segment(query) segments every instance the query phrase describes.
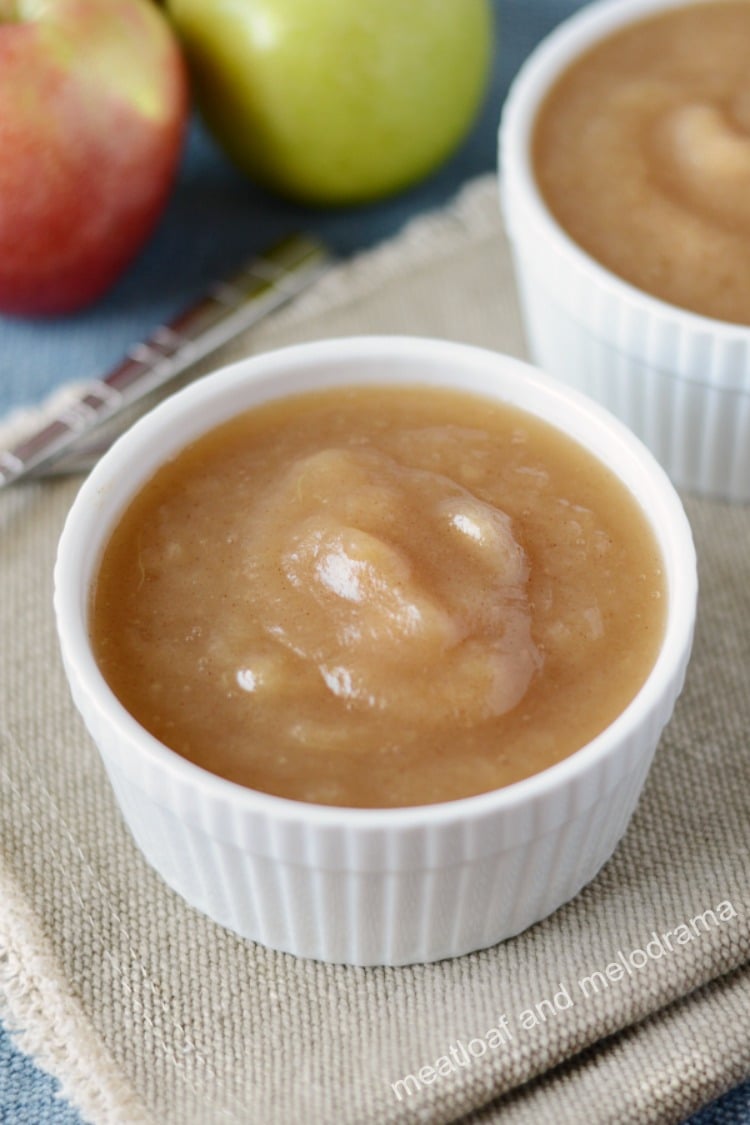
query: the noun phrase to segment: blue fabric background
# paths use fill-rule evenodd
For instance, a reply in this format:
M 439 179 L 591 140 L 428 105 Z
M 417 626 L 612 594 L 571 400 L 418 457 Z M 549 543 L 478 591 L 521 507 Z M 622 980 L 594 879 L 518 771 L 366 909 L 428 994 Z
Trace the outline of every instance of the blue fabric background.
M 196 124 L 190 134 L 177 190 L 157 231 L 137 261 L 106 298 L 88 310 L 66 318 L 27 320 L 0 318 L 0 415 L 13 405 L 38 401 L 48 390 L 65 381 L 97 375 L 116 361 L 127 347 L 195 297 L 207 285 L 249 255 L 285 233 L 298 229 L 318 232 L 341 255 L 351 254 L 396 232 L 410 216 L 446 202 L 466 179 L 495 167 L 497 125 L 502 98 L 519 63 L 548 29 L 580 4 L 580 0 L 492 0 L 500 17 L 497 21 L 498 46 L 489 94 L 471 135 L 456 155 L 427 181 L 389 201 L 349 210 L 309 210 L 273 197 L 255 188 L 228 164 Z
M 274 198 L 254 188 L 228 165 L 196 122 L 191 129 L 176 192 L 154 238 L 115 289 L 94 308 L 68 318 L 32 321 L 0 318 L 0 416 L 13 407 L 38 401 L 65 381 L 97 375 L 115 362 L 127 347 L 193 299 L 203 288 L 247 256 L 285 233 L 302 229 L 319 233 L 339 255 L 350 255 L 395 233 L 411 216 L 446 203 L 464 181 L 495 166 L 497 126 L 501 104 L 513 74 L 535 43 L 560 20 L 582 5 L 579 0 L 492 0 L 497 13 L 495 58 L 489 94 L 472 133 L 456 155 L 428 180 L 396 198 L 375 205 L 343 211 L 309 210 Z M 0 1026 L 0 1125 L 80 1125 L 81 1117 L 58 1095 L 58 1084 L 17 1051 L 7 1031 Z M 742 1125 L 750 1122 L 750 1081 L 694 1116 L 689 1125 Z

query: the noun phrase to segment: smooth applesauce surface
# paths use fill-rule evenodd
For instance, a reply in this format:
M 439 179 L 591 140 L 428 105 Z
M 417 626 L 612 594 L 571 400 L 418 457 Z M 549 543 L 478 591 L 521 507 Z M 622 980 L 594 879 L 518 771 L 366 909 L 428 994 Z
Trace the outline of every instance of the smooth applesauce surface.
M 676 8 L 644 19 L 612 34 L 573 63 L 551 90 L 539 112 L 534 135 L 533 156 L 537 181 L 549 208 L 569 234 L 596 259 L 630 283 L 670 303 L 721 320 L 750 326 L 750 0 L 712 0 Z
M 156 472 L 124 513 L 106 546 L 92 595 L 90 625 L 96 658 L 115 694 L 140 723 L 173 750 L 216 774 L 259 790 L 314 803 L 368 807 L 403 806 L 451 800 L 496 788 L 536 773 L 577 750 L 610 723 L 635 695 L 653 665 L 663 632 L 665 597 L 661 558 L 651 529 L 628 491 L 593 456 L 549 426 L 518 410 L 478 396 L 433 388 L 383 387 L 338 388 L 272 402 L 237 417 L 194 442 Z

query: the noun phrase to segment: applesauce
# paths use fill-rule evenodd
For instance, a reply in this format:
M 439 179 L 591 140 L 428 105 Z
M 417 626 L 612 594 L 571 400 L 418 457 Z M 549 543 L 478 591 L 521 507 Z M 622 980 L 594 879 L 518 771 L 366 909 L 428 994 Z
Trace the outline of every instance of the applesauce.
M 666 600 L 661 558 L 652 531 L 630 493 L 603 465 L 565 435 L 520 410 L 471 394 L 433 388 L 370 386 L 329 390 L 273 401 L 240 415 L 193 442 L 156 472 L 120 518 L 105 548 L 92 593 L 89 622 L 96 660 L 117 697 L 142 725 L 170 748 L 213 773 L 258 790 L 308 802 L 361 807 L 403 806 L 445 801 L 497 788 L 543 770 L 581 747 L 615 718 L 635 695 L 653 666 L 663 633 Z
M 636 287 L 677 306 L 724 321 L 750 326 L 750 0 L 712 0 L 676 8 L 642 19 L 608 36 L 574 62 L 555 83 L 538 113 L 533 140 L 533 159 L 536 179 L 549 209 L 572 238 L 595 259 Z

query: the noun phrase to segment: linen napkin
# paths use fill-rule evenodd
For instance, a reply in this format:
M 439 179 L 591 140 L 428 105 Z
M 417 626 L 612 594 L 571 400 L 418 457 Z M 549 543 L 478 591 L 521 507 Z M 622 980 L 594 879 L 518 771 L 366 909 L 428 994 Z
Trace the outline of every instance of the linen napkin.
M 695 648 L 684 693 L 659 748 L 639 807 L 612 860 L 574 900 L 518 937 L 485 951 L 432 965 L 370 969 L 325 965 L 274 952 L 236 937 L 186 906 L 145 863 L 123 826 L 97 754 L 71 703 L 58 652 L 51 603 L 53 561 L 59 532 L 80 480 L 30 483 L 0 495 L 0 1006 L 21 1047 L 61 1080 L 65 1094 L 97 1125 L 174 1125 L 443 1122 L 580 1123 L 676 1122 L 750 1072 L 750 752 L 750 508 L 685 497 L 699 555 L 701 591 Z M 469 185 L 448 210 L 416 220 L 396 239 L 335 269 L 294 305 L 223 350 L 211 366 L 289 342 L 364 332 L 438 335 L 523 355 L 523 338 L 492 176 Z

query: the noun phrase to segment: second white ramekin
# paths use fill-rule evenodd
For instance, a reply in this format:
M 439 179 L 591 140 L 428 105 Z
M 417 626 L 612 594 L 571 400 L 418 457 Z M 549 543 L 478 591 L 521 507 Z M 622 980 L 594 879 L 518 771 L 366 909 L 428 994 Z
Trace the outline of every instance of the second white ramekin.
M 689 524 L 674 489 L 651 455 L 623 426 L 594 403 L 524 364 L 488 351 L 438 340 L 365 336 L 307 344 L 255 357 L 197 382 L 166 401 L 123 436 L 96 467 L 77 495 L 61 538 L 55 572 L 55 608 L 62 653 L 73 696 L 102 757 L 126 822 L 148 861 L 192 905 L 243 936 L 280 950 L 332 962 L 395 964 L 435 960 L 491 945 L 528 927 L 572 897 L 610 857 L 631 816 L 657 744 L 682 685 L 691 645 L 696 602 L 696 565 Z M 640 692 L 622 714 L 590 744 L 550 769 L 504 789 L 453 802 L 412 808 L 348 809 L 297 802 L 246 789 L 203 770 L 174 753 L 142 729 L 112 694 L 94 660 L 87 628 L 89 598 L 101 552 L 123 508 L 162 462 L 192 439 L 236 413 L 267 400 L 309 389 L 364 383 L 455 387 L 518 405 L 569 434 L 613 470 L 634 495 L 655 533 L 663 555 L 668 601 L 665 635 L 655 666 Z
M 567 235 L 550 213 L 534 181 L 530 142 L 540 104 L 558 77 L 583 52 L 624 25 L 665 9 L 683 6 L 688 0 L 599 0 L 564 22 L 533 51 L 515 79 L 504 108 L 500 130 L 499 155 L 501 201 L 512 249 L 530 353 L 536 364 L 603 403 L 647 444 L 679 487 L 738 501 L 750 501 L 750 328 L 716 321 L 667 304 L 633 287 L 598 264 Z

